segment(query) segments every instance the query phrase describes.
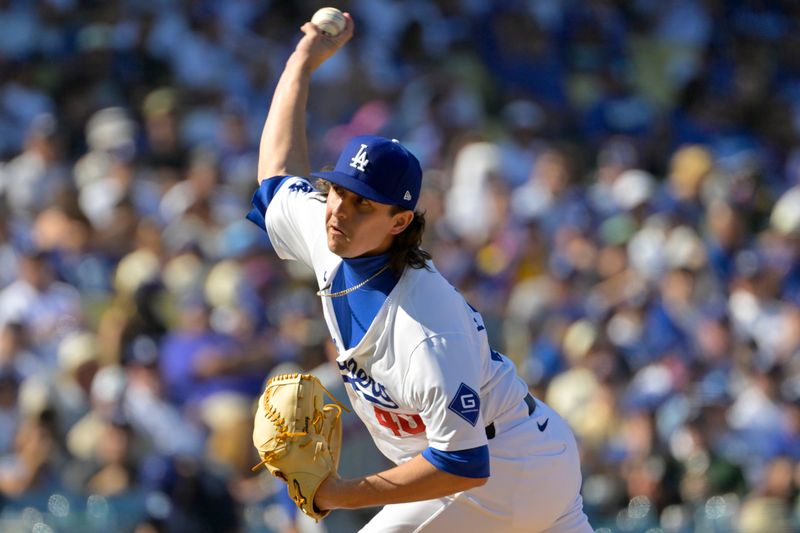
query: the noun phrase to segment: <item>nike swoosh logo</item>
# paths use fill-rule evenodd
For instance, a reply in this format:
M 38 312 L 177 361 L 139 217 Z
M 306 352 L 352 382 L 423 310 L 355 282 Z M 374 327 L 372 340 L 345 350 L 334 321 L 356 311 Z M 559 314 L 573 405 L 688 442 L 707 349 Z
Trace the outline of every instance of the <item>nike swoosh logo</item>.
M 544 432 L 549 422 L 549 418 L 548 418 L 541 424 L 537 422 L 537 426 L 540 432 Z

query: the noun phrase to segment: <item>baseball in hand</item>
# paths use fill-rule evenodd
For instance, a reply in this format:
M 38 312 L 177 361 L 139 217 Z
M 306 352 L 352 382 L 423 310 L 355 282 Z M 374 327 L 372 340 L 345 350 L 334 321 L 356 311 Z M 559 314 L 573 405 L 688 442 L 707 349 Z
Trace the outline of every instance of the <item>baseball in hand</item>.
M 346 20 L 341 11 L 333 7 L 324 7 L 315 12 L 310 21 L 326 34 L 330 36 L 335 36 L 342 32 L 346 25 Z

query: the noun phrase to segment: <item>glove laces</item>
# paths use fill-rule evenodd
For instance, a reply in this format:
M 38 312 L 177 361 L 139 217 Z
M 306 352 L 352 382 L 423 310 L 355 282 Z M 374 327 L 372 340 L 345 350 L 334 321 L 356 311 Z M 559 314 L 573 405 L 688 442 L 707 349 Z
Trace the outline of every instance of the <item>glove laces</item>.
M 310 423 L 318 430 L 317 425 L 322 422 L 324 411 L 332 409 L 337 410 L 336 419 L 341 416 L 342 410 L 350 412 L 333 394 L 328 391 L 317 377 L 311 374 L 288 373 L 274 376 L 267 383 L 265 388 L 264 399 L 265 416 L 276 426 L 277 439 L 282 442 L 291 437 L 297 437 L 309 435 L 307 431 L 300 431 L 290 432 L 285 418 L 269 403 L 273 389 L 269 387 L 273 382 L 282 381 L 291 381 L 299 378 L 302 380 L 314 380 L 322 389 L 335 403 L 323 405 L 322 410 L 318 411 Z M 272 461 L 277 455 L 275 451 L 271 451 L 264 454 L 261 461 L 250 469 L 255 472 L 262 466 Z

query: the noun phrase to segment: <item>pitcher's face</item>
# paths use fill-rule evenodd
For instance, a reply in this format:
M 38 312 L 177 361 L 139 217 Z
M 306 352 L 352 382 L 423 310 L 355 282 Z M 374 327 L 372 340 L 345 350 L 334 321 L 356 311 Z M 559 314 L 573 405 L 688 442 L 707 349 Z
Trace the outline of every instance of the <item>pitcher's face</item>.
M 414 216 L 411 211 L 403 211 L 396 213 L 392 206 L 367 199 L 340 186 L 332 184 L 327 196 L 326 211 L 326 231 L 328 248 L 337 255 L 343 258 L 353 258 L 366 255 L 376 255 L 387 252 L 391 246 L 394 236 L 402 232 Z

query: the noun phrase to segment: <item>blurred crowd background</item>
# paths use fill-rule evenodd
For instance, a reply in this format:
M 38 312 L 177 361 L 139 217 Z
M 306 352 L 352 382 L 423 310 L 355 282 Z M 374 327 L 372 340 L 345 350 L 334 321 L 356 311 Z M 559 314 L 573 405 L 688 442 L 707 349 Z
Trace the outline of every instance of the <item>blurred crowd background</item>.
M 314 168 L 331 163 L 351 134 L 376 133 L 399 138 L 417 154 L 426 170 L 423 200 L 428 226 L 425 244 L 442 273 L 483 313 L 494 347 L 514 359 L 533 392 L 567 417 L 582 445 L 585 508 L 598 532 L 800 532 L 800 4 L 794 0 L 413 0 L 350 0 L 335 4 L 355 16 L 356 37 L 314 75 L 308 125 Z M 0 531 L 227 532 L 354 531 L 375 511 L 335 512 L 319 526 L 295 517 L 280 485 L 249 470 L 257 461 L 250 437 L 253 403 L 267 375 L 294 369 L 316 372 L 344 399 L 309 272 L 278 260 L 257 228 L 244 220 L 255 185 L 258 138 L 278 74 L 311 14 L 329 1 L 228 0 L 0 0 Z M 346 419 L 343 475 L 365 474 L 385 465 L 357 420 Z

